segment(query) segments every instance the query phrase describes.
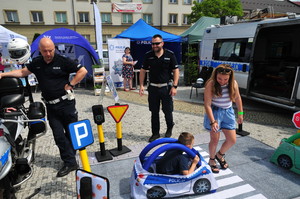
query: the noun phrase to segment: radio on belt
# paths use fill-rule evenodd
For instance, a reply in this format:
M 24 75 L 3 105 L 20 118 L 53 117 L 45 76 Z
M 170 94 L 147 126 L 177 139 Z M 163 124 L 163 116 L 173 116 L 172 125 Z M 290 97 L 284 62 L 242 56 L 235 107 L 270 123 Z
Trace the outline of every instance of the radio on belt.
M 74 100 L 75 98 L 74 91 L 72 90 L 66 90 L 67 95 L 66 93 L 67 97 L 67 99 L 70 100 Z

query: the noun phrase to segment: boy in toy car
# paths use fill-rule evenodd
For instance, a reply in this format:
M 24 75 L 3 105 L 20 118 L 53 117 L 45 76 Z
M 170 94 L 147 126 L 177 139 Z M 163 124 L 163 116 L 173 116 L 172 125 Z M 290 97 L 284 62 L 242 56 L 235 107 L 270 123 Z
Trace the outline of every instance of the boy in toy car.
M 192 160 L 185 154 L 183 154 L 183 151 L 174 149 L 176 150 L 170 150 L 166 152 L 162 158 L 158 161 L 156 165 L 156 169 L 157 173 L 170 175 L 177 174 L 187 175 L 193 173 L 200 159 L 198 155 L 197 154 L 193 160 Z M 191 133 L 185 132 L 184 132 L 179 135 L 178 141 L 179 143 L 184 145 L 189 148 L 192 149 L 194 144 L 194 137 Z

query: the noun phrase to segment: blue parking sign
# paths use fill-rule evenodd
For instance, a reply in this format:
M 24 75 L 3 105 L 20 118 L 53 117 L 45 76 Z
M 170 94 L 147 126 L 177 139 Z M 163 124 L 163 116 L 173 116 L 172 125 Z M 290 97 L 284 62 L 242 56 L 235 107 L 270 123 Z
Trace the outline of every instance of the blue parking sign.
M 77 122 L 71 123 L 69 124 L 69 128 L 72 144 L 74 149 L 77 150 L 85 147 L 93 143 L 94 142 L 92 130 L 90 122 L 87 118 L 86 120 L 82 120 Z

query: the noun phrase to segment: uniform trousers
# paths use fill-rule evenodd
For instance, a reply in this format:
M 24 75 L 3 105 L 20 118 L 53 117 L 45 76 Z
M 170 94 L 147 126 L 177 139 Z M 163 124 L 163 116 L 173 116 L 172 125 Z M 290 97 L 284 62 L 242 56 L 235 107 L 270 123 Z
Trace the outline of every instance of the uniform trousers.
M 64 100 L 56 104 L 48 104 L 46 105 L 47 109 L 47 113 L 50 126 L 52 130 L 55 142 L 58 147 L 60 152 L 60 156 L 63 161 L 65 166 L 72 166 L 77 164 L 75 156 L 76 154 L 76 150 L 74 150 L 72 144 L 70 135 L 68 127 L 69 124 L 78 121 L 78 113 L 75 107 L 75 100 Z
M 172 111 L 173 113 L 173 99 L 170 93 L 171 86 L 167 86 L 161 87 L 161 88 L 149 85 L 148 88 L 148 93 L 149 93 L 148 97 L 149 109 L 151 112 L 151 122 L 152 134 L 155 135 L 159 135 L 160 127 L 159 113 L 160 109 L 160 101 L 162 105 L 162 110 L 165 116 L 165 120 L 167 125 L 167 128 L 172 128 L 174 124 L 173 121 L 173 116 Z

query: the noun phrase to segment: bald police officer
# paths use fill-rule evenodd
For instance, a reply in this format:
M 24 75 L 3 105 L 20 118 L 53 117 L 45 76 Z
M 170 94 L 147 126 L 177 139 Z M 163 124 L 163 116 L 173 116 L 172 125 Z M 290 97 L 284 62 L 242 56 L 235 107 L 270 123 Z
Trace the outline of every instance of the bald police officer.
M 66 91 L 71 91 L 75 85 L 81 81 L 85 77 L 87 70 L 81 65 L 65 57 L 59 55 L 55 53 L 55 46 L 52 40 L 48 38 L 42 38 L 39 43 L 39 49 L 41 56 L 36 57 L 25 68 L 0 74 L 0 78 L 5 77 L 25 77 L 32 73 L 34 73 L 39 83 L 39 86 L 42 93 L 42 97 L 46 105 L 49 123 L 52 130 L 56 145 L 58 146 L 60 152 L 60 156 L 64 163 L 62 168 L 57 172 L 57 177 L 62 177 L 77 169 L 78 167 L 75 157 L 76 152 L 72 146 L 68 128 L 69 124 L 78 121 L 78 115 L 75 106 L 75 99 L 72 98 L 72 95 L 67 95 Z M 69 82 L 69 73 L 76 73 L 75 77 Z

